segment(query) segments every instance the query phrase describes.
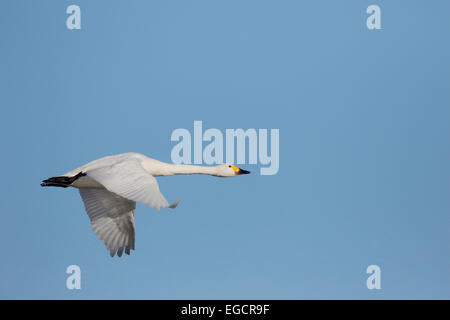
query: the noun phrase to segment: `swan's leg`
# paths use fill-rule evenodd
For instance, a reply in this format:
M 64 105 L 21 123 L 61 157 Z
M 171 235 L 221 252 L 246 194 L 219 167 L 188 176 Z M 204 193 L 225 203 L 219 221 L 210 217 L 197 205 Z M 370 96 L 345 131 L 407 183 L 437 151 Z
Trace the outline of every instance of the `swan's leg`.
M 79 178 L 85 176 L 86 176 L 86 174 L 81 172 L 76 175 L 72 177 L 60 176 L 56 177 L 52 177 L 43 181 L 40 185 L 44 187 L 49 186 L 64 187 L 64 188 L 68 187 L 75 181 Z

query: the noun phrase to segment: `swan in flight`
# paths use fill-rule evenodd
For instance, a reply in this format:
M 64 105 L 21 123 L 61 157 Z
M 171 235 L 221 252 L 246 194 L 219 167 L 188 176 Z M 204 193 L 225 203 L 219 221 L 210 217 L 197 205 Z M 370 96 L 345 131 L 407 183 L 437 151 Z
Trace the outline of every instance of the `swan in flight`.
M 134 214 L 137 202 L 145 204 L 158 210 L 162 208 L 174 208 L 178 205 L 179 199 L 170 205 L 160 191 L 155 176 L 168 176 L 180 174 L 204 174 L 221 177 L 228 177 L 251 173 L 230 164 L 223 164 L 215 166 L 202 166 L 175 164 L 171 164 L 152 159 L 138 153 L 125 153 L 101 158 L 59 176 L 53 177 L 42 181 L 41 186 L 70 187 L 78 188 L 93 229 L 95 233 L 103 242 L 109 251 L 112 258 L 116 253 L 120 258 L 124 252 L 129 255 L 131 250 L 135 250 L 135 237 Z

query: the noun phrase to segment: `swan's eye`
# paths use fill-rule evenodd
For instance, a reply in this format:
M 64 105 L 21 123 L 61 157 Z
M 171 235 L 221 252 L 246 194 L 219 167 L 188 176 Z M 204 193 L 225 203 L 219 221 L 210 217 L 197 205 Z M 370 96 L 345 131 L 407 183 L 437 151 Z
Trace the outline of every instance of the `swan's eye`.
M 231 165 L 227 166 L 230 168 L 231 168 Z

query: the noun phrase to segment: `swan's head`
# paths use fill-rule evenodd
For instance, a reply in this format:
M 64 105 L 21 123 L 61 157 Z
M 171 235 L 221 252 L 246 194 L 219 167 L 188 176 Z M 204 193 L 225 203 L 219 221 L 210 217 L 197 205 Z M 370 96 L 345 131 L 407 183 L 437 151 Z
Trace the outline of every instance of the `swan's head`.
M 250 172 L 251 171 L 244 170 L 237 167 L 233 165 L 229 164 L 221 164 L 216 167 L 217 169 L 217 176 L 224 177 L 230 177 L 243 174 L 249 174 Z

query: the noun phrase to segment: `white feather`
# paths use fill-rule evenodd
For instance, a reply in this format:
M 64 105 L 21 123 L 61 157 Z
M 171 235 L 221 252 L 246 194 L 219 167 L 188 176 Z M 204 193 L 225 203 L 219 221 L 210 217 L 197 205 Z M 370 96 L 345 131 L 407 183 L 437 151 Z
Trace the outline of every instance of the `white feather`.
M 135 237 L 134 214 L 136 203 L 103 189 L 96 189 L 80 188 L 79 191 L 84 203 L 86 210 L 91 221 L 91 225 L 95 233 L 103 242 L 110 252 L 112 257 L 117 252 L 120 257 L 124 249 L 129 253 L 129 249 L 134 250 Z

